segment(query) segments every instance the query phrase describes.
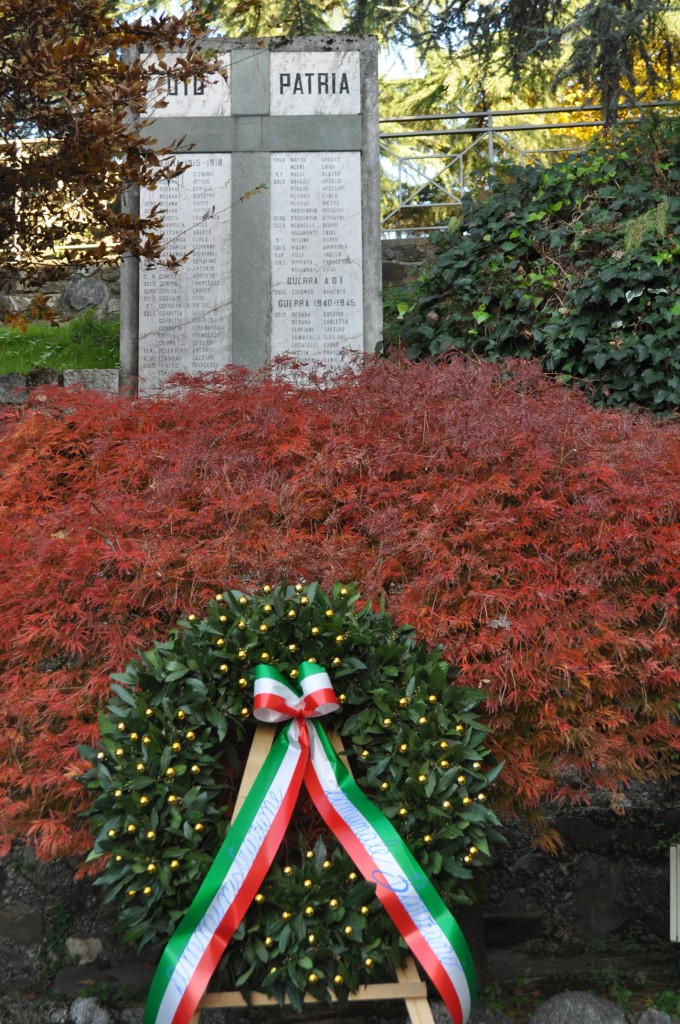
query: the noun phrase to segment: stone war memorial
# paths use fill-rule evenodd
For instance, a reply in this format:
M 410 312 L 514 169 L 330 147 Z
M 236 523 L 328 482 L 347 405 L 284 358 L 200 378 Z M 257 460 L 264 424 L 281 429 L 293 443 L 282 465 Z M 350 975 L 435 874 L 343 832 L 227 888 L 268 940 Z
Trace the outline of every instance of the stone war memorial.
M 121 301 L 121 382 L 127 390 L 138 379 L 140 394 L 151 394 L 176 372 L 201 373 L 232 363 L 256 369 L 281 353 L 334 366 L 345 351 L 373 351 L 381 332 L 377 45 L 374 39 L 343 37 L 310 37 L 297 39 L 225 40 L 218 43 L 227 77 L 183 82 L 168 77 L 156 82 L 156 93 L 166 104 L 156 109 L 148 134 L 190 166 L 177 178 L 127 200 L 145 216 L 156 205 L 164 211 L 165 255 L 191 255 L 176 271 L 163 266 L 148 267 L 134 257 L 124 260 Z

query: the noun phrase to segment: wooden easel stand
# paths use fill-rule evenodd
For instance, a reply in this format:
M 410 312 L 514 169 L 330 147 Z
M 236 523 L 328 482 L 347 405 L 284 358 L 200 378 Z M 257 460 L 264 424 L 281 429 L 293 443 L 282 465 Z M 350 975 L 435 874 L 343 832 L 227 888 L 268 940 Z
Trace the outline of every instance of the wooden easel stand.
M 397 982 L 366 985 L 348 997 L 350 1002 L 369 1001 L 404 1000 L 412 1024 L 435 1024 L 427 999 L 427 985 L 421 980 L 414 959 L 409 957 L 404 968 L 397 969 Z M 273 729 L 258 724 L 234 807 L 232 822 L 240 810 L 270 750 L 275 733 Z M 190 1024 L 200 1024 L 201 1010 L 211 1008 L 234 1008 L 247 1006 L 262 1007 L 279 1005 L 275 999 L 262 993 L 251 993 L 248 1002 L 239 991 L 206 993 L 202 998 Z M 342 743 L 336 734 L 328 733 L 336 753 L 342 751 Z M 309 993 L 304 996 L 304 1003 L 319 1003 L 316 998 Z M 337 1001 L 335 995 L 331 994 L 332 1001 Z M 343 757 L 346 768 L 351 769 Z

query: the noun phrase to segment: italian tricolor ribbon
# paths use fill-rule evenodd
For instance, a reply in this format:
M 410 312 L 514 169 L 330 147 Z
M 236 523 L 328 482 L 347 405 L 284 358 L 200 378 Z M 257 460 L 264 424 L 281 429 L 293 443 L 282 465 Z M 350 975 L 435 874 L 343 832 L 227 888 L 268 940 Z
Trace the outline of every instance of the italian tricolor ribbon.
M 254 715 L 258 720 L 269 723 L 286 721 L 195 898 L 166 947 L 153 980 L 145 1011 L 144 1024 L 188 1024 L 224 951 L 269 870 L 286 831 L 303 779 L 321 816 L 367 880 L 376 884 L 376 895 L 443 998 L 454 1024 L 466 1024 L 475 995 L 476 977 L 470 950 L 453 916 L 390 822 L 361 791 L 341 762 L 317 719 L 340 707 L 325 669 L 306 661 L 300 667 L 299 687 L 286 679 L 273 667 L 258 666 L 255 671 Z

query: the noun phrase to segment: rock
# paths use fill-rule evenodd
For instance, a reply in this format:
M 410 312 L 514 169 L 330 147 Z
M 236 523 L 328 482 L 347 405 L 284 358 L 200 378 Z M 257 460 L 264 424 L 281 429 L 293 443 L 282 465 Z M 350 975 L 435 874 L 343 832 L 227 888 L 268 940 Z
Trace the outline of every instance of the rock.
M 83 939 L 69 936 L 66 940 L 66 945 L 67 951 L 70 957 L 77 959 L 79 964 L 89 964 L 96 960 L 102 953 L 103 945 L 101 940 L 97 938 L 87 938 Z
M 614 933 L 627 923 L 630 911 L 629 891 L 626 864 L 607 860 L 603 857 L 593 855 L 580 862 L 575 875 L 575 908 L 574 921 L 577 932 L 594 937 L 604 936 Z
M 41 941 L 43 930 L 43 920 L 40 912 L 22 903 L 15 903 L 0 909 L 0 937 L 10 938 L 16 945 L 27 945 Z
M 533 1013 L 529 1020 L 529 1024 L 626 1024 L 626 1019 L 622 1010 L 613 1003 L 586 992 L 573 991 L 561 993 L 549 999 Z
M 26 375 L 27 386 L 31 389 L 39 386 L 58 385 L 62 385 L 62 372 L 48 367 L 37 366 L 30 370 Z
M 114 394 L 119 392 L 119 371 L 115 369 L 80 369 L 76 370 L 64 370 L 63 379 L 64 386 L 75 385 L 90 390 Z
M 26 386 L 26 378 L 22 375 L 18 373 L 9 373 L 11 374 L 0 375 L 0 404 L 16 405 L 21 404 L 26 400 L 28 394 Z
M 82 997 L 75 1000 L 70 1007 L 70 1013 L 73 1024 L 111 1024 L 111 1018 L 109 1012 L 104 1008 L 100 1006 L 96 999 L 89 997 Z
M 648 1008 L 642 1012 L 642 1013 L 637 1020 L 637 1024 L 672 1024 L 672 1021 L 669 1015 L 654 1008 Z
M 472 1012 L 468 1024 L 511 1024 L 510 1019 L 505 1016 L 502 1012 L 494 1008 L 482 1006 L 476 1006 Z
M 78 312 L 88 308 L 94 308 L 106 303 L 108 296 L 108 291 L 105 284 L 96 276 L 82 276 L 69 283 L 64 291 L 62 301 L 64 306 Z

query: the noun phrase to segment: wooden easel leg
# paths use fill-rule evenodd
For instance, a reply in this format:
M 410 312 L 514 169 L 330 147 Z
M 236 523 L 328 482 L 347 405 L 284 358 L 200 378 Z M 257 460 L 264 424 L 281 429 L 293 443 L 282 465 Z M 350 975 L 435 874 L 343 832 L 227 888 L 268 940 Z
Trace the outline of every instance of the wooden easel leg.
M 426 996 L 421 997 L 406 997 L 404 1000 L 411 1024 L 434 1024 L 432 1013 Z M 420 978 L 413 958 L 409 957 L 405 967 L 397 970 L 397 977 L 400 982 L 419 982 Z
M 195 1012 L 191 1019 L 190 1024 L 199 1024 L 200 1020 L 201 1012 L 200 1006 Z

